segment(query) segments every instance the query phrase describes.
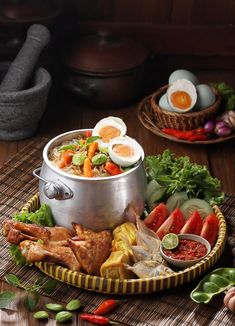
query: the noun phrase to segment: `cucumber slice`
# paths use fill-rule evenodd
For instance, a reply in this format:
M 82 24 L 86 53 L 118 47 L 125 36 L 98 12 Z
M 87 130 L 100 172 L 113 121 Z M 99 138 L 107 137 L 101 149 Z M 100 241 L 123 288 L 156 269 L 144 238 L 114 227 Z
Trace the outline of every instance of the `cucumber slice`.
M 154 192 L 160 188 L 161 188 L 161 185 L 155 180 L 151 180 L 147 185 L 147 199 L 150 198 L 150 197 Z
M 194 198 L 186 201 L 180 206 L 180 210 L 181 210 L 185 218 L 188 219 L 191 214 L 192 214 L 196 209 L 202 218 L 203 219 L 208 215 L 213 213 L 213 210 L 209 203 L 204 200 L 196 198 Z
M 180 207 L 187 199 L 188 201 L 188 197 L 187 193 L 182 191 L 183 192 L 176 192 L 167 199 L 166 205 L 168 209 L 169 213 L 171 213 L 176 207 Z
M 154 192 L 153 192 L 147 200 L 147 203 L 150 210 L 152 210 L 154 207 L 156 203 L 160 202 L 162 198 L 165 193 L 166 189 L 165 187 L 161 186 L 161 188 L 159 188 Z

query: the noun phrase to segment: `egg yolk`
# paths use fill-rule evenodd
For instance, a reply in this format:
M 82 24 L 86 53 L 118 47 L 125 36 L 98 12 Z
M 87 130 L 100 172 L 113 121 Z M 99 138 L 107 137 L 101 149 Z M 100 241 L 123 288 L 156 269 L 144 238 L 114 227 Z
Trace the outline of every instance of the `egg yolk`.
M 121 133 L 119 129 L 113 126 L 105 126 L 101 128 L 99 132 L 99 136 L 101 137 L 104 142 L 108 142 L 112 139 L 116 137 L 120 136 Z
M 114 153 L 115 153 L 119 156 L 124 157 L 130 157 L 134 155 L 134 150 L 130 146 L 122 144 L 117 144 L 115 145 L 114 145 L 112 149 L 113 149 Z
M 187 109 L 191 106 L 192 100 L 189 94 L 184 91 L 178 91 L 171 94 L 171 101 L 174 106 L 175 107 L 183 110 Z

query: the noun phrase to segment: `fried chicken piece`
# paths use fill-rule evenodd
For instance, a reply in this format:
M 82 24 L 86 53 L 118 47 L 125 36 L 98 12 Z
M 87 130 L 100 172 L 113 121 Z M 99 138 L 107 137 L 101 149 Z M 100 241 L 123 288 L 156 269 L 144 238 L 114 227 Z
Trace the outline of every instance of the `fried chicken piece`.
M 111 251 L 111 243 L 112 241 L 111 232 L 106 232 L 102 231 L 97 233 L 94 239 L 74 241 L 75 240 L 68 239 L 68 243 L 75 255 L 81 266 L 84 271 L 91 275 L 100 275 L 100 268 L 104 261 L 108 258 Z
M 60 226 L 48 227 L 39 226 L 35 224 L 28 224 L 8 219 L 8 220 L 4 221 L 2 231 L 3 235 L 7 237 L 7 241 L 14 244 L 18 244 L 24 240 L 28 240 L 36 241 L 41 238 L 45 242 L 53 242 L 59 246 L 62 245 L 67 245 L 67 239 L 73 237 L 73 232 L 65 228 Z
M 100 232 L 95 232 L 90 229 L 88 229 L 79 224 L 75 223 L 72 223 L 72 226 L 74 230 L 75 234 L 75 239 L 77 240 L 81 239 L 82 240 L 91 239 L 97 236 Z
M 50 244 L 43 244 L 35 242 L 29 240 L 25 240 L 19 244 L 19 248 L 22 254 L 28 262 L 32 262 L 43 261 L 54 263 L 64 266 L 74 271 L 80 271 L 81 267 L 80 263 L 77 260 L 73 252 L 70 247 L 59 246 Z
M 7 241 L 14 244 L 18 244 L 20 242 L 25 239 L 28 239 L 37 241 L 39 239 L 45 240 L 49 238 L 50 236 L 50 232 L 47 228 L 39 226 L 35 224 L 28 224 L 9 219 L 3 222 L 2 234 L 6 237 L 7 237 Z M 14 231 L 11 230 L 16 230 Z

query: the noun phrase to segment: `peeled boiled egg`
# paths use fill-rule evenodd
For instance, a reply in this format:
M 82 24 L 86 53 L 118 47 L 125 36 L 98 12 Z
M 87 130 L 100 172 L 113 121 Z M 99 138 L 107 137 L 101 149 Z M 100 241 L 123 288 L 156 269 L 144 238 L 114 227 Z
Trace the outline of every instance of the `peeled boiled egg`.
M 160 108 L 168 111 L 173 111 L 172 107 L 170 106 L 167 98 L 167 94 L 166 93 L 162 95 L 159 100 L 158 104 Z
M 205 84 L 200 84 L 196 86 L 197 94 L 196 110 L 201 110 L 210 106 L 216 101 L 216 97 L 212 89 L 209 85 Z
M 168 87 L 167 92 L 167 98 L 170 105 L 173 109 L 174 111 L 183 113 L 188 111 L 192 109 L 194 106 L 197 100 L 197 95 L 196 88 L 193 84 L 193 83 L 188 80 L 184 79 L 179 79 L 170 86 Z
M 136 163 L 142 156 L 143 154 L 143 150 L 142 148 L 137 141 L 127 136 L 126 137 L 122 137 L 116 138 L 110 141 L 109 146 L 109 155 L 112 161 L 117 164 L 123 167 L 127 167 L 132 165 Z
M 99 136 L 100 138 L 98 141 L 99 145 L 102 146 L 107 147 L 109 142 L 113 139 L 122 136 L 126 135 L 127 128 L 125 122 L 124 124 L 123 120 L 117 117 L 110 116 L 99 121 L 95 126 L 92 133 L 92 136 Z
M 171 73 L 171 74 L 168 81 L 169 85 L 173 84 L 175 82 L 180 79 L 186 79 L 190 81 L 195 85 L 198 85 L 199 83 L 198 78 L 191 72 L 187 70 L 183 69 L 178 69 Z

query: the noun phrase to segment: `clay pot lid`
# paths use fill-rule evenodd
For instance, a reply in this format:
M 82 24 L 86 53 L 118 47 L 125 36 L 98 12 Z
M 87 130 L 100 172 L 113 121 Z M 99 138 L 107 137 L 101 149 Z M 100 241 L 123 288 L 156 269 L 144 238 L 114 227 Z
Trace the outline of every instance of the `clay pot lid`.
M 142 46 L 138 43 L 132 40 L 119 37 L 106 30 L 104 31 L 98 31 L 97 34 L 93 35 L 84 36 L 76 40 L 72 45 L 64 61 L 67 66 L 72 69 L 78 71 L 83 71 L 91 73 L 96 73 L 107 74 L 125 71 L 128 71 L 142 64 L 147 59 L 148 53 L 147 49 Z

